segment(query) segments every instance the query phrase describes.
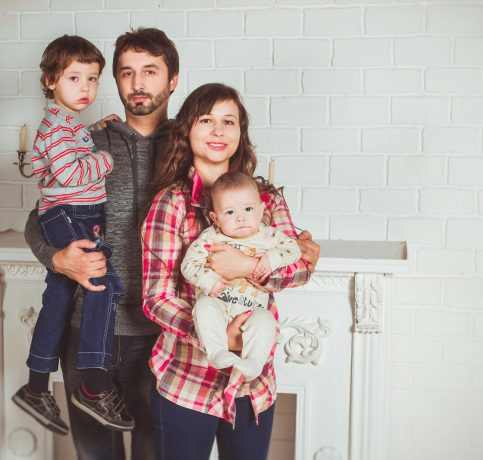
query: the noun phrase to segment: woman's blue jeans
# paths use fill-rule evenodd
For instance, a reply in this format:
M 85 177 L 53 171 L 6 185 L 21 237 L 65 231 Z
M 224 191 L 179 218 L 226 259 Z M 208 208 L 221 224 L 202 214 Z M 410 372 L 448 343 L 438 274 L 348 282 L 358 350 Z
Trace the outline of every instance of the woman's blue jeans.
M 256 424 L 250 399 L 248 396 L 236 399 L 236 417 L 235 428 L 227 421 L 211 415 L 199 412 L 177 405 L 162 397 L 154 387 L 151 398 L 152 413 L 156 440 L 156 446 L 157 460 L 208 460 L 216 437 L 219 456 L 219 460 L 266 460 L 268 454 L 274 415 L 274 404 L 267 410 L 259 414 L 259 425 Z

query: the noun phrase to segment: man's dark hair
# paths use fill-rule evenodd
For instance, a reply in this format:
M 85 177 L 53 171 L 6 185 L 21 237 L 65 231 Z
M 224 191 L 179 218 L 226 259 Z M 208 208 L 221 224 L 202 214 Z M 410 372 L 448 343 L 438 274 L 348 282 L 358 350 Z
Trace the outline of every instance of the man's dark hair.
M 155 28 L 144 28 L 140 27 L 124 34 L 118 37 L 116 41 L 112 68 L 114 77 L 116 80 L 119 57 L 122 53 L 129 50 L 137 52 L 145 52 L 152 56 L 162 56 L 165 63 L 168 69 L 168 78 L 170 79 L 179 73 L 179 57 L 175 45 L 166 35 L 163 31 Z
M 40 68 L 42 72 L 41 79 L 42 89 L 45 96 L 52 100 L 54 96 L 53 91 L 48 88 L 48 85 L 56 82 L 64 70 L 74 61 L 87 64 L 94 63 L 99 63 L 99 76 L 105 65 L 105 60 L 98 48 L 93 44 L 82 37 L 73 35 L 63 35 L 50 43 L 44 50 L 40 64 Z

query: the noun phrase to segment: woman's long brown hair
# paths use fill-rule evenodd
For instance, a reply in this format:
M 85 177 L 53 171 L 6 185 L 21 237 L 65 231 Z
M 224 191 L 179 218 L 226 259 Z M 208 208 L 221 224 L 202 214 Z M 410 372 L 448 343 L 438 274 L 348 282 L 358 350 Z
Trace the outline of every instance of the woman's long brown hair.
M 228 170 L 240 172 L 252 177 L 257 165 L 257 161 L 253 146 L 250 140 L 248 132 L 249 118 L 240 96 L 235 89 L 220 83 L 210 83 L 201 86 L 192 92 L 186 99 L 180 109 L 170 130 L 169 147 L 155 174 L 152 189 L 153 197 L 160 190 L 175 185 L 179 186 L 185 193 L 190 193 L 192 183 L 188 173 L 193 163 L 193 154 L 189 140 L 190 130 L 200 117 L 210 113 L 216 103 L 224 101 L 233 101 L 239 110 L 240 140 L 237 150 L 230 160 Z
M 256 155 L 248 134 L 249 120 L 248 114 L 242 102 L 241 97 L 235 89 L 220 83 L 210 83 L 201 86 L 194 90 L 184 101 L 170 128 L 168 148 L 159 162 L 151 183 L 151 196 L 144 214 L 145 218 L 155 196 L 160 190 L 174 186 L 179 187 L 183 193 L 187 208 L 191 203 L 192 180 L 189 176 L 190 169 L 193 165 L 193 154 L 190 144 L 189 136 L 192 128 L 201 116 L 209 114 L 216 103 L 226 101 L 233 101 L 239 109 L 240 141 L 236 152 L 229 160 L 229 171 L 240 172 L 252 178 L 257 165 Z M 282 189 L 278 189 L 261 177 L 254 178 L 261 192 L 281 193 Z

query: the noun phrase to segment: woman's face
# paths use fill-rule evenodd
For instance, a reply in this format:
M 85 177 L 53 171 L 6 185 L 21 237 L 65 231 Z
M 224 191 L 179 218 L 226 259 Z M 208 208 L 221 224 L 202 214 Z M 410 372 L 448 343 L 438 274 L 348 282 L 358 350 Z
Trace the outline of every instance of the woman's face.
M 194 165 L 197 170 L 203 169 L 210 166 L 223 167 L 228 171 L 229 160 L 235 153 L 238 147 L 240 140 L 240 124 L 238 107 L 233 100 L 219 101 L 214 105 L 210 113 L 202 115 L 195 122 L 190 131 L 189 136 L 190 144 L 194 157 Z

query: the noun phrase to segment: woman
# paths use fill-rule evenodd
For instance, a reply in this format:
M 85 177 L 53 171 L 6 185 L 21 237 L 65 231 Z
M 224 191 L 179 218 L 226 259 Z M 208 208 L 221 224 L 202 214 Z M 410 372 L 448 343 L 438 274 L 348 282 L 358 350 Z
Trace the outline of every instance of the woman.
M 250 382 L 230 378 L 230 369 L 219 370 L 210 367 L 194 331 L 191 312 L 195 299 L 195 288 L 180 276 L 180 265 L 187 248 L 210 223 L 208 215 L 210 210 L 209 189 L 218 177 L 229 170 L 253 176 L 257 161 L 248 135 L 248 116 L 236 90 L 220 84 L 207 84 L 195 90 L 185 101 L 172 127 L 171 146 L 159 173 L 158 190 L 142 228 L 144 247 L 143 274 L 144 284 L 144 313 L 163 328 L 153 351 L 150 364 L 158 382 L 152 396 L 152 409 L 157 439 L 157 458 L 165 460 L 207 460 L 216 436 L 220 459 L 265 459 L 268 453 L 276 394 L 273 360 L 275 344 L 261 375 Z M 210 267 L 227 279 L 242 277 L 250 279 L 258 259 L 243 254 L 230 246 L 222 246 L 210 259 Z M 266 183 L 260 183 L 261 196 L 265 203 L 264 223 L 275 227 L 292 237 L 297 238 L 284 198 Z M 310 275 L 307 262 L 301 261 L 272 273 L 265 285 L 267 290 L 274 291 L 307 283 Z M 241 314 L 227 327 L 230 349 L 236 351 L 242 348 L 240 327 L 249 315 Z M 268 308 L 277 320 L 278 314 L 271 294 Z M 315 262 L 313 253 L 305 257 L 311 264 Z

